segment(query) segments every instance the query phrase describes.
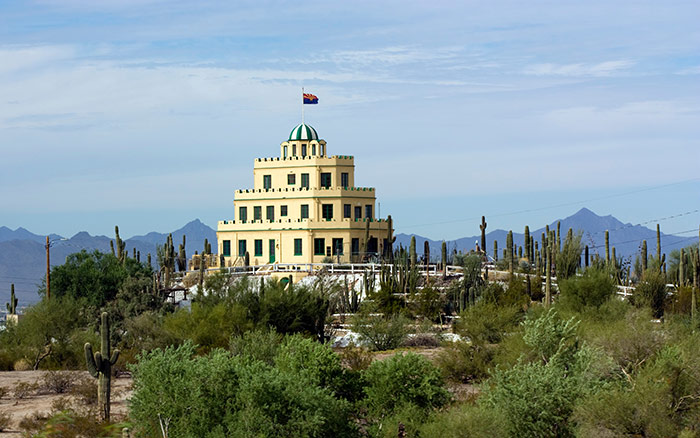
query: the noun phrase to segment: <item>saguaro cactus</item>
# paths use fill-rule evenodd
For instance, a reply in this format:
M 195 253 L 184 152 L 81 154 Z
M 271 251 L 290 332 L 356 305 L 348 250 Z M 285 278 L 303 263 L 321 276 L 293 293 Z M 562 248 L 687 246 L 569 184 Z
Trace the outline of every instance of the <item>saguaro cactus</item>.
M 657 248 L 657 259 L 659 262 L 659 269 L 661 273 L 662 267 L 662 263 L 661 248 L 661 244 L 660 227 L 658 223 L 656 228 Z
M 18 302 L 18 300 L 15 296 L 15 289 L 14 284 L 11 284 L 11 289 L 10 302 L 6 304 L 7 309 L 8 313 L 12 315 L 16 314 L 16 310 Z
M 118 226 L 115 226 L 115 236 L 114 247 L 112 247 L 112 253 L 116 256 L 119 261 L 123 263 L 125 261 L 126 255 L 125 246 L 125 242 L 120 238 Z M 112 245 L 111 241 L 109 245 Z M 116 254 L 115 252 L 115 248 L 116 246 Z
M 391 215 L 388 215 L 387 220 L 387 235 L 386 240 L 387 242 L 385 248 L 385 256 L 388 261 L 393 264 L 393 244 L 395 240 L 395 236 L 393 236 L 393 221 Z
M 513 239 L 513 235 L 512 230 L 508 232 L 507 236 L 506 249 L 506 253 L 509 265 L 509 271 L 512 275 L 514 268 L 514 260 Z
M 409 249 L 410 264 L 411 268 L 415 267 L 417 263 L 416 242 L 415 236 L 412 236 L 411 239 Z
M 445 241 L 443 241 L 441 247 L 442 268 L 443 272 L 443 279 L 446 275 L 447 257 L 447 246 Z
M 428 240 L 427 239 L 424 243 L 424 258 L 426 266 L 426 269 L 428 269 L 427 267 L 429 266 L 430 262 L 430 248 Z
M 482 216 L 480 227 L 481 233 L 481 249 L 484 253 L 488 252 L 486 250 L 486 236 L 485 231 L 487 227 L 487 223 L 485 220 L 485 216 Z
M 648 266 L 648 260 L 647 241 L 645 240 L 642 241 L 641 256 L 642 268 L 642 272 L 646 271 Z
M 498 244 L 497 240 L 494 240 L 493 251 L 493 255 L 494 261 L 498 261 Z
M 609 236 L 609 232 L 607 229 L 605 232 L 605 250 L 606 260 L 606 264 L 609 264 L 610 262 L 610 255 Z
M 546 271 L 545 294 L 545 307 L 549 307 L 551 303 L 551 279 L 552 257 L 552 252 L 551 245 L 547 245 L 546 249 L 543 248 L 545 252 L 545 267 Z
M 101 337 L 101 351 L 93 354 L 93 350 L 90 343 L 86 343 L 84 347 L 86 360 L 87 368 L 91 376 L 98 379 L 98 404 L 103 421 L 109 421 L 110 417 L 111 368 L 117 361 L 120 351 L 115 349 L 110 355 L 110 327 L 107 313 L 103 312 L 101 315 L 100 333 Z
M 529 226 L 527 225 L 525 226 L 524 235 L 524 250 L 525 258 L 526 256 L 528 262 L 531 262 L 531 246 Z

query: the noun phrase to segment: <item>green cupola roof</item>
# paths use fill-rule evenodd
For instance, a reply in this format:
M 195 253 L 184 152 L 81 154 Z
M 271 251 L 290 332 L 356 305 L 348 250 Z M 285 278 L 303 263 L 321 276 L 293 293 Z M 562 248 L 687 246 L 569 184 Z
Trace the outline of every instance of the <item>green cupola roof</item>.
M 294 127 L 289 136 L 289 141 L 302 140 L 318 140 L 318 135 L 315 129 L 309 125 L 304 124 L 300 124 Z

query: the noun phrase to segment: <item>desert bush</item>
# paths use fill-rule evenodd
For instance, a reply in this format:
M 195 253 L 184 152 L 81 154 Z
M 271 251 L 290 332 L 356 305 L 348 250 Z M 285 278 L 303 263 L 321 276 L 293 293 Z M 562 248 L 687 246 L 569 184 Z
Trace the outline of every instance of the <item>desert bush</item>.
M 15 361 L 13 365 L 13 369 L 16 371 L 27 371 L 32 370 L 32 366 L 29 362 L 29 361 L 23 358 L 20 359 L 16 361 Z
M 452 381 L 467 383 L 480 381 L 489 375 L 488 370 L 492 367 L 495 350 L 494 346 L 482 344 L 474 344 L 466 342 L 455 342 L 437 355 L 436 362 L 444 377 Z
M 270 328 L 252 330 L 231 338 L 229 346 L 230 351 L 235 355 L 247 356 L 253 359 L 262 361 L 268 364 L 272 365 L 283 340 L 283 336 Z
M 11 422 L 11 415 L 3 412 L 0 412 L 0 432 L 4 432 L 10 426 Z
M 487 383 L 483 400 L 484 406 L 495 409 L 502 417 L 509 435 L 521 437 L 574 437 L 575 425 L 572 415 L 577 402 L 598 390 L 610 375 L 613 365 L 602 352 L 581 344 L 576 334 L 577 322 L 571 319 L 561 320 L 553 309 L 548 311 L 525 321 L 523 339 L 530 348 L 533 361 L 527 361 L 525 355 L 511 368 L 496 368 Z
M 402 343 L 401 346 L 406 347 L 414 347 L 435 348 L 441 346 L 441 341 L 440 337 L 436 334 L 432 333 L 418 333 L 412 336 L 407 336 Z
M 25 436 L 34 437 L 41 431 L 49 417 L 46 413 L 40 412 L 34 412 L 23 417 L 20 421 L 18 425 L 20 430 L 23 431 Z
M 601 269 L 589 268 L 579 277 L 573 277 L 559 280 L 558 284 L 560 293 L 559 305 L 580 312 L 586 307 L 598 308 L 602 305 L 614 295 L 616 290 L 616 286 L 613 279 L 606 270 Z
M 132 368 L 134 377 L 134 391 L 131 401 L 131 416 L 138 428 L 137 434 L 160 436 L 159 417 L 168 422 L 170 436 L 225 436 L 234 437 L 257 436 L 349 436 L 352 428 L 349 418 L 349 403 L 334 397 L 331 390 L 318 386 L 320 382 L 332 380 L 336 368 L 330 356 L 310 345 L 292 345 L 301 339 L 295 338 L 278 358 L 281 369 L 243 355 L 235 356 L 221 350 L 215 350 L 206 356 L 194 356 L 194 348 L 189 341 L 180 346 L 144 353 Z M 320 370 L 304 368 L 311 365 L 319 366 Z M 310 357 L 305 365 L 304 354 Z
M 665 303 L 667 299 L 666 280 L 664 274 L 657 270 L 647 269 L 644 273 L 642 280 L 636 286 L 634 293 L 631 297 L 631 302 L 638 307 L 648 307 L 652 309 L 654 317 L 658 318 L 662 316 L 664 311 Z
M 56 394 L 62 394 L 68 391 L 76 379 L 76 375 L 70 371 L 46 371 L 42 378 L 42 387 L 47 390 Z
M 628 306 L 627 312 L 617 319 L 591 320 L 582 320 L 583 328 L 580 332 L 583 339 L 590 345 L 601 349 L 623 370 L 628 373 L 633 373 L 641 366 L 662 349 L 667 340 L 667 335 L 660 324 L 653 322 L 649 309 L 635 309 Z
M 353 320 L 353 330 L 360 335 L 360 340 L 372 349 L 380 351 L 392 349 L 399 347 L 408 334 L 408 319 L 401 315 L 393 315 L 388 317 L 372 316 L 365 314 L 357 314 Z
M 430 361 L 418 355 L 411 353 L 404 354 L 397 354 L 385 360 L 373 362 L 364 374 L 367 384 L 364 390 L 366 395 L 365 403 L 371 415 L 377 419 L 392 414 L 395 409 L 405 404 L 411 404 L 426 410 L 443 406 L 450 400 L 450 396 L 444 385 L 440 372 Z
M 97 404 L 97 383 L 95 379 L 87 375 L 83 375 L 76 379 L 70 387 L 69 392 L 76 400 L 85 405 L 92 406 Z
M 13 393 L 15 399 L 24 399 L 36 393 L 40 385 L 36 382 L 28 383 L 30 382 L 19 382 L 15 385 Z
M 697 432 L 697 426 L 700 419 L 700 405 L 697 400 L 700 389 L 700 354 L 697 349 L 698 336 L 694 335 L 678 343 L 665 347 L 637 373 L 585 400 L 576 410 L 576 418 L 580 425 L 579 435 L 583 437 L 604 436 L 676 436 L 684 430 Z
M 506 333 L 515 329 L 522 318 L 523 312 L 517 306 L 499 306 L 491 302 L 485 301 L 469 308 L 460 314 L 460 318 L 455 327 L 455 331 L 472 342 L 477 343 L 497 343 L 501 341 Z
M 8 396 L 10 392 L 8 388 L 4 386 L 0 386 L 0 399 L 2 399 Z
M 419 428 L 418 433 L 412 436 L 429 437 L 452 438 L 504 438 L 508 436 L 504 426 L 505 422 L 495 410 L 469 403 L 465 403 L 453 407 L 443 412 L 439 412 L 435 414 Z
M 371 352 L 364 347 L 355 345 L 352 343 L 340 351 L 341 364 L 347 368 L 354 371 L 362 371 L 367 369 L 373 361 L 373 356 Z

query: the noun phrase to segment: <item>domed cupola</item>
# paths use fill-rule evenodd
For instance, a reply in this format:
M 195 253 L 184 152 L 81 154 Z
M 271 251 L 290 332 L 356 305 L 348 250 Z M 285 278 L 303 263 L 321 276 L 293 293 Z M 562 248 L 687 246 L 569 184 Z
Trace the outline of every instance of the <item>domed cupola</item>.
M 315 129 L 309 125 L 305 124 L 300 124 L 294 127 L 289 136 L 289 141 L 305 141 L 318 140 L 318 135 Z

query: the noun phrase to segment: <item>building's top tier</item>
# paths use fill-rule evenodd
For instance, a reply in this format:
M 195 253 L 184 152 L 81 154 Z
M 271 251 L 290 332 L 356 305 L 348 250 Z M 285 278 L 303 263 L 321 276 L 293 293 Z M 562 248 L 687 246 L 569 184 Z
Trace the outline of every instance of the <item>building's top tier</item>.
M 320 140 L 315 129 L 309 125 L 305 124 L 300 124 L 293 128 L 289 136 L 289 139 L 281 143 L 280 157 L 284 160 L 289 159 L 293 159 L 315 157 L 327 157 L 326 144 L 325 140 Z
M 297 140 L 301 141 L 306 140 L 308 141 L 313 140 L 318 140 L 318 135 L 315 129 L 309 125 L 303 124 L 298 124 L 291 132 L 288 141 L 293 141 Z

